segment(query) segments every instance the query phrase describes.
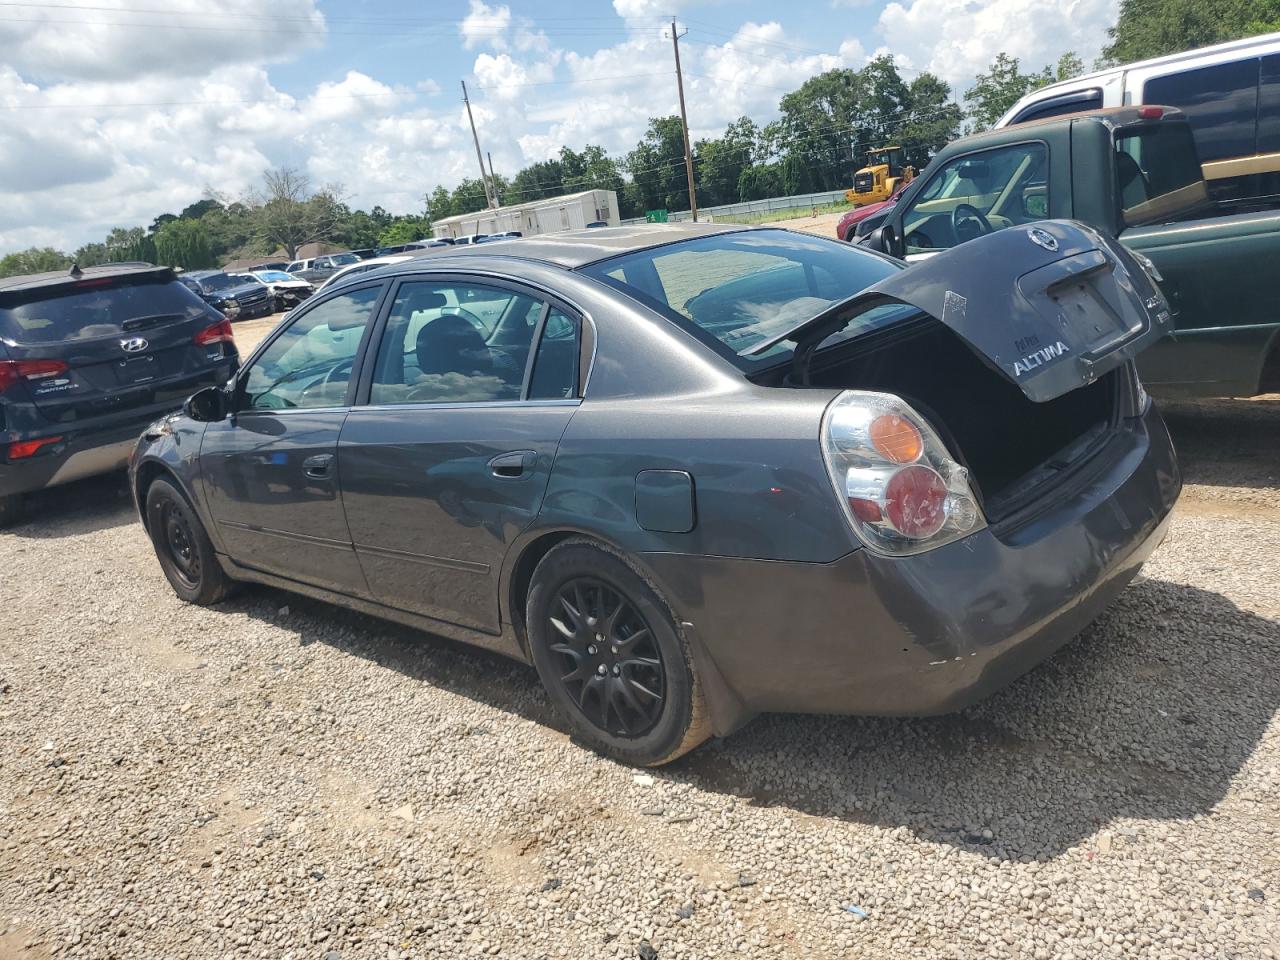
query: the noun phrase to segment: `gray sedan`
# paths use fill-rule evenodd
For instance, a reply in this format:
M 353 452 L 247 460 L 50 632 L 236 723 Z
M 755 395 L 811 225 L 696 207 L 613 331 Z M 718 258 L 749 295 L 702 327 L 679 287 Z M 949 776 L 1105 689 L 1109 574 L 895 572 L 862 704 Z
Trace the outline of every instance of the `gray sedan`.
M 193 395 L 182 413 L 149 427 L 132 458 L 132 487 L 162 568 L 180 598 L 216 604 L 241 582 L 268 584 L 477 644 L 532 664 L 574 733 L 601 751 L 633 764 L 662 764 L 766 711 L 925 715 L 959 709 L 1030 668 L 1078 633 L 1123 589 L 1162 537 L 1181 484 L 1169 437 L 1134 373 L 1133 355 L 1168 329 L 1168 306 L 1152 281 L 1120 246 L 1073 222 L 1051 221 L 987 236 L 913 267 L 856 247 L 790 231 L 679 224 L 583 230 L 508 244 L 451 249 L 370 272 L 305 302 L 252 354 L 231 384 Z

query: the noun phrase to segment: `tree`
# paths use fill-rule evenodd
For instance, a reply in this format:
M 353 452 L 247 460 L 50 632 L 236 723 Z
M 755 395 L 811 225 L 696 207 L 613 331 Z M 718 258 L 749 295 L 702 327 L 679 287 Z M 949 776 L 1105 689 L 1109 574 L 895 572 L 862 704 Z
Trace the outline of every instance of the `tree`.
M 899 120 L 893 140 L 903 147 L 902 163 L 922 170 L 936 152 L 959 135 L 963 114 L 960 106 L 952 101 L 952 88 L 937 76 L 926 72 L 918 75 L 908 86 L 907 96 L 911 111 Z
M 408 243 L 420 240 L 430 236 L 430 218 L 410 215 L 396 218 L 384 229 L 378 238 L 377 246 L 388 246 Z
M 0 259 L 0 277 L 16 276 L 62 270 L 71 266 L 71 260 L 65 253 L 49 247 L 39 248 L 32 247 L 22 251 L 10 254 Z
M 783 194 L 780 170 L 776 164 L 755 164 L 744 169 L 740 175 L 738 186 L 738 196 L 741 201 L 746 201 L 771 198 Z
M 295 168 L 279 168 L 264 172 L 262 190 L 247 197 L 245 203 L 250 212 L 257 237 L 283 249 L 289 259 L 296 259 L 299 248 L 306 244 L 333 239 L 341 226 L 344 208 L 339 199 L 340 187 L 329 185 L 313 191 L 309 177 Z
M 105 243 L 98 242 L 86 244 L 77 249 L 72 255 L 72 261 L 81 267 L 94 266 L 109 262 L 109 253 Z
M 631 200 L 641 212 L 654 209 L 687 209 L 689 205 L 682 124 L 678 115 L 650 119 L 648 130 L 634 149 L 627 154 L 625 164 L 634 188 L 631 192 Z
M 1019 59 L 1000 52 L 986 73 L 978 73 L 973 87 L 967 90 L 964 95 L 970 121 L 969 132 L 977 132 L 989 128 L 1015 103 L 1027 93 L 1049 81 L 1048 69 L 1039 74 L 1021 74 Z
M 189 270 L 214 267 L 217 263 L 211 248 L 208 231 L 200 220 L 185 220 L 176 218 L 163 224 L 156 233 L 155 242 L 157 263 Z
M 1280 0 L 1121 0 L 1116 24 L 1108 32 L 1111 42 L 1103 51 L 1105 61 L 1112 64 L 1122 64 L 1273 31 L 1280 30 Z
M 1072 50 L 1061 54 L 1053 70 L 1053 81 L 1058 82 L 1071 79 L 1081 75 L 1086 71 L 1083 61 Z
M 517 172 L 511 181 L 510 197 L 506 199 L 513 203 L 522 203 L 555 196 L 566 192 L 563 186 L 563 170 L 560 160 L 536 161 Z
M 698 165 L 698 185 L 701 204 L 712 205 L 734 203 L 740 199 L 739 182 L 743 172 L 755 162 L 760 140 L 760 130 L 751 119 L 744 116 L 729 124 L 723 136 L 717 139 L 705 139 L 697 142 L 695 149 Z
M 105 245 L 109 262 L 139 261 L 153 263 L 157 260 L 154 240 L 141 227 L 129 228 L 117 228 L 111 230 L 105 241 Z

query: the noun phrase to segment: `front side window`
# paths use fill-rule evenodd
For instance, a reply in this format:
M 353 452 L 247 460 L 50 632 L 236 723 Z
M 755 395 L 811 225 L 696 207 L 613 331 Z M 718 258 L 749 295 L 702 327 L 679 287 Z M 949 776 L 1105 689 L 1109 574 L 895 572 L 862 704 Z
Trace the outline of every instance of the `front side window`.
M 344 404 L 358 348 L 381 289 L 375 286 L 346 293 L 321 303 L 295 319 L 264 351 L 253 363 L 242 380 L 240 409 L 275 410 L 340 406 Z
M 1180 123 L 1145 124 L 1119 130 L 1115 136 L 1117 183 L 1125 224 L 1131 226 L 1164 220 L 1186 213 L 1207 202 L 1208 196 L 1192 135 L 1187 125 Z
M 920 253 L 947 249 L 995 230 L 1043 218 L 1048 214 L 1047 153 L 1043 143 L 1033 142 L 996 148 L 954 158 L 935 173 L 921 192 L 916 195 L 902 219 L 902 231 L 907 253 Z
M 402 283 L 397 290 L 378 349 L 370 395 L 371 404 L 428 403 L 457 403 L 520 400 L 533 339 L 544 304 L 539 299 L 508 289 L 461 281 L 414 280 Z

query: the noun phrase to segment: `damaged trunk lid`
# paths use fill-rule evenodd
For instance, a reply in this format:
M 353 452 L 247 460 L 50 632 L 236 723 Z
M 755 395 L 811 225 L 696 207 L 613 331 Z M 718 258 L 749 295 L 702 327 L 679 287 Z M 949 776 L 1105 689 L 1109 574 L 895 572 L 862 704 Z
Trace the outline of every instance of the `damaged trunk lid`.
M 802 325 L 753 348 L 752 354 L 762 353 L 782 340 L 797 342 L 793 363 L 798 380 L 805 383 L 810 359 L 823 340 L 877 306 L 894 303 L 905 304 L 941 321 L 993 368 L 1036 403 L 1044 403 L 1092 382 L 1126 363 L 1173 329 L 1171 314 L 1165 298 L 1136 259 L 1118 243 L 1084 225 L 1070 221 L 1040 221 L 1029 225 L 1001 230 L 904 269 L 831 308 Z

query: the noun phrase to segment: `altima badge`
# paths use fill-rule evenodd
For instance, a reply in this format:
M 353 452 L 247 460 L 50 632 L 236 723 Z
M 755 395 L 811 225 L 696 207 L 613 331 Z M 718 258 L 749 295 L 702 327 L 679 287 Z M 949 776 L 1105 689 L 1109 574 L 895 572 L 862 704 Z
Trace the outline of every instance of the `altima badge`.
M 136 337 L 120 341 L 121 348 L 127 353 L 139 353 L 144 351 L 148 348 L 149 344 L 146 339 L 140 337 Z
M 1027 235 L 1032 242 L 1051 252 L 1057 252 L 1059 245 L 1057 239 L 1052 235 L 1043 229 L 1034 227 L 1027 230 Z

